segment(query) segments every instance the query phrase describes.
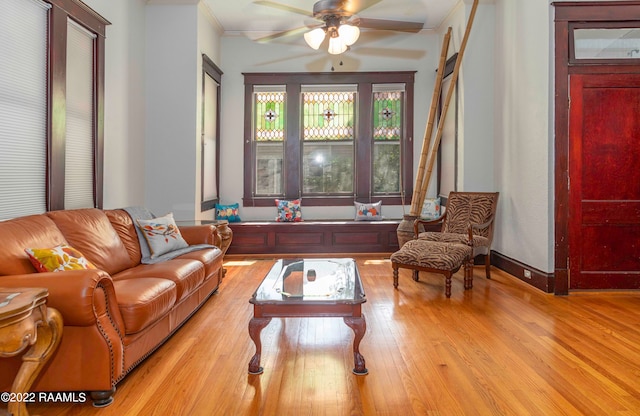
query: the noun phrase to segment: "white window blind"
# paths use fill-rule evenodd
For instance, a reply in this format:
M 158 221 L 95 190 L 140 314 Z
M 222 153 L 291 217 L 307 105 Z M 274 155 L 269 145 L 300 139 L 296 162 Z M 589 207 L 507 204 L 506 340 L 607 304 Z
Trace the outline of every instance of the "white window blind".
M 94 142 L 95 144 L 93 117 L 94 111 L 94 35 L 69 19 L 67 27 L 67 64 L 66 87 L 66 131 L 65 154 L 65 209 L 90 208 L 95 207 L 94 196 Z
M 47 72 L 48 4 L 38 0 L 2 0 L 2 11 L 0 18 L 0 220 L 26 215 L 46 212 L 47 117 Z
M 204 74 L 203 121 L 203 173 L 202 178 L 203 182 L 202 191 L 202 201 L 217 199 L 216 180 L 216 154 L 217 116 L 217 110 L 218 82 L 207 74 Z

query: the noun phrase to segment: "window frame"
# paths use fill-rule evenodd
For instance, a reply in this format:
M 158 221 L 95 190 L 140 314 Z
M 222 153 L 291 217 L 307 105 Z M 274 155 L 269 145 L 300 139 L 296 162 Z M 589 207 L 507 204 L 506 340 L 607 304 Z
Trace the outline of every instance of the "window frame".
M 200 211 L 204 212 L 215 208 L 215 205 L 219 203 L 220 191 L 219 185 L 220 173 L 220 137 L 221 93 L 221 80 L 223 72 L 206 54 L 202 54 L 202 86 L 201 95 L 202 99 L 201 142 L 201 194 Z M 216 106 L 215 115 L 216 119 L 215 134 L 215 182 L 216 198 L 204 200 L 205 174 L 205 153 L 204 149 L 205 145 L 204 129 L 206 113 L 205 102 L 205 81 L 207 76 L 211 77 L 217 83 L 216 96 Z
M 413 119 L 415 71 L 392 71 L 388 72 L 294 73 L 243 73 L 245 85 L 244 130 L 244 183 L 243 206 L 260 207 L 273 206 L 274 196 L 254 196 L 253 191 L 255 156 L 253 142 L 253 94 L 254 86 L 285 85 L 287 100 L 285 104 L 286 118 L 284 148 L 284 195 L 278 197 L 285 199 L 295 199 L 302 196 L 301 111 L 300 97 L 303 85 L 357 84 L 356 123 L 355 160 L 361 161 L 357 168 L 353 195 L 343 196 L 303 196 L 305 206 L 350 206 L 356 201 L 363 203 L 377 202 L 382 199 L 384 205 L 402 205 L 413 193 Z M 373 180 L 372 169 L 373 165 L 372 114 L 373 108 L 372 101 L 374 84 L 398 84 L 405 83 L 403 126 L 403 137 L 400 142 L 401 152 L 401 193 L 391 195 L 373 194 Z M 288 155 L 299 155 L 295 159 Z
M 104 91 L 105 69 L 105 41 L 106 27 L 109 22 L 79 0 L 43 0 L 52 6 L 49 12 L 48 98 L 47 143 L 48 147 L 47 180 L 47 211 L 64 209 L 66 133 L 66 75 L 67 19 L 71 19 L 95 35 L 94 44 L 94 132 L 94 193 L 93 198 L 95 207 L 103 208 L 104 131 Z

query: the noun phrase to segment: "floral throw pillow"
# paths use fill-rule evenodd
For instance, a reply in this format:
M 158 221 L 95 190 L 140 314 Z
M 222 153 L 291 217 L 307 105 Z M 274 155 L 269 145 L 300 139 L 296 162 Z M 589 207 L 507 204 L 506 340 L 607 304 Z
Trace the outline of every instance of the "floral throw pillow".
M 354 202 L 354 205 L 356 210 L 355 221 L 378 221 L 383 219 L 381 209 L 382 201 L 377 201 L 379 202 L 369 204 Z
M 290 200 L 284 200 L 276 199 L 275 202 L 277 209 L 277 213 L 276 222 L 302 222 L 301 203 L 301 199 Z
M 439 197 L 437 198 L 426 198 L 424 202 L 423 208 L 421 212 L 421 216 L 422 218 L 430 220 L 439 218 L 441 215 L 441 201 Z
M 155 258 L 163 254 L 182 248 L 188 247 L 188 243 L 183 239 L 171 213 L 162 217 L 158 217 L 150 220 L 137 220 L 139 226 L 149 246 L 151 254 L 151 258 Z
M 216 220 L 226 220 L 231 223 L 232 222 L 240 222 L 241 220 L 239 213 L 239 203 L 228 205 L 215 204 L 216 214 Z
M 65 244 L 61 244 L 52 248 L 27 248 L 25 251 L 29 257 L 29 259 L 38 272 L 54 272 L 71 270 L 96 269 L 96 267 L 90 262 L 77 250 Z

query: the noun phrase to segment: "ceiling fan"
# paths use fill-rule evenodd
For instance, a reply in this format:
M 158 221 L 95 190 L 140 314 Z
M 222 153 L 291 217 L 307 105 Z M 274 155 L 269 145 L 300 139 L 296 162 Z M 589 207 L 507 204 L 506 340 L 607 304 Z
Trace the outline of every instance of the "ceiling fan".
M 269 41 L 281 37 L 295 34 L 305 31 L 304 39 L 311 48 L 318 49 L 325 39 L 329 39 L 328 53 L 333 54 L 341 54 L 357 41 L 361 27 L 378 30 L 386 30 L 418 33 L 423 27 L 424 23 L 392 20 L 363 18 L 356 15 L 358 13 L 382 1 L 383 0 L 320 0 L 314 4 L 312 13 L 302 9 L 267 0 L 253 1 L 256 4 L 280 9 L 314 18 L 317 20 L 301 28 L 297 28 L 284 31 L 259 39 L 258 41 Z

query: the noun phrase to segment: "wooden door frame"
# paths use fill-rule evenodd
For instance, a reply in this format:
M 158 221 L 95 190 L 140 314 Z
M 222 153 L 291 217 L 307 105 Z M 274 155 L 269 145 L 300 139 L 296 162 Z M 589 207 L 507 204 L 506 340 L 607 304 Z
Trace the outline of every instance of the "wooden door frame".
M 577 25 L 598 28 L 615 27 L 621 22 L 627 22 L 631 28 L 640 26 L 640 1 L 611 1 L 577 2 L 559 1 L 551 3 L 555 9 L 555 158 L 554 166 L 555 174 L 555 236 L 554 275 L 553 290 L 556 295 L 566 295 L 569 291 L 569 101 L 569 75 L 577 74 L 640 73 L 640 64 L 638 59 L 630 59 L 626 62 L 614 61 L 606 61 L 595 63 L 591 61 L 579 62 L 572 59 L 572 30 Z M 634 20 L 630 20 L 630 16 L 639 16 Z

